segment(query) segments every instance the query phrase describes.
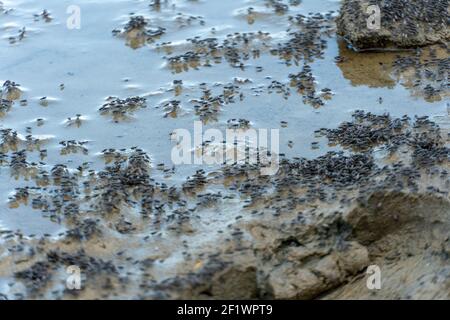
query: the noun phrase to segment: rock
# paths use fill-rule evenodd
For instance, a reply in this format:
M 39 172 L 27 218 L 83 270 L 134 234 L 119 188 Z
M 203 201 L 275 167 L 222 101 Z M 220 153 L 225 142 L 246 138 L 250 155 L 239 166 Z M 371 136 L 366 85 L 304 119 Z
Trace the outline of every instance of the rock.
M 339 258 L 340 266 L 346 273 L 350 274 L 354 274 L 360 271 L 364 268 L 368 266 L 370 262 L 369 255 L 367 248 L 357 242 L 353 241 L 348 243 L 347 247 L 342 251 L 338 253 Z
M 247 262 L 252 259 L 246 259 L 247 264 L 245 266 L 219 260 L 211 260 L 206 262 L 198 271 L 189 273 L 187 275 L 168 278 L 156 287 L 156 294 L 151 292 L 149 293 L 147 298 L 158 299 L 162 297 L 165 299 L 210 299 L 212 296 L 214 299 L 235 300 L 241 300 L 256 299 L 258 295 L 257 271 L 256 267 Z
M 450 222 L 448 218 L 450 213 L 450 203 L 446 198 L 433 195 L 417 195 L 394 193 L 380 194 L 373 195 L 365 205 L 350 212 L 347 217 L 353 228 L 354 235 L 358 241 L 354 241 L 347 253 L 342 254 L 339 252 L 341 268 L 355 270 L 368 264 L 378 266 L 381 273 L 381 288 L 377 290 L 368 290 L 367 283 L 369 274 L 367 270 L 358 274 L 351 280 L 337 287 L 333 291 L 321 296 L 325 299 L 426 299 L 450 299 L 449 239 L 448 234 Z M 367 260 L 367 253 L 371 260 Z M 367 246 L 361 246 L 361 242 Z
M 257 277 L 256 268 L 252 267 L 242 268 L 243 269 L 235 268 L 231 268 L 214 279 L 211 284 L 211 295 L 220 299 L 253 299 L 257 297 L 258 288 L 257 287 Z
M 353 227 L 353 233 L 358 242 L 367 245 L 384 237 L 389 233 L 396 232 L 403 226 L 413 224 L 420 224 L 429 219 L 428 214 L 432 212 L 439 212 L 449 207 L 446 201 L 422 195 L 419 196 L 393 192 L 389 193 L 382 192 L 371 195 L 366 204 L 358 207 L 348 213 L 347 220 Z M 439 217 L 433 217 L 435 221 Z
M 349 242 L 345 244 L 345 249 L 338 252 L 333 252 L 322 257 L 315 255 L 310 257 L 300 264 L 287 262 L 282 264 L 274 269 L 270 274 L 267 281 L 267 291 L 270 298 L 279 299 L 310 299 L 315 298 L 321 294 L 342 284 L 353 275 L 364 269 L 369 263 L 369 258 L 367 248 L 355 242 Z
M 268 281 L 268 291 L 270 292 L 271 298 L 278 299 L 310 299 L 314 297 L 325 289 L 323 282 L 317 276 L 307 269 L 302 269 L 290 268 L 286 265 L 283 265 L 271 274 L 270 275 Z
M 400 48 L 421 46 L 450 40 L 449 16 L 450 2 L 446 0 L 393 0 L 389 1 L 379 0 L 344 0 L 337 22 L 338 33 L 353 47 L 357 50 L 378 48 L 395 47 Z M 379 24 L 377 25 L 376 13 L 371 6 L 379 6 Z

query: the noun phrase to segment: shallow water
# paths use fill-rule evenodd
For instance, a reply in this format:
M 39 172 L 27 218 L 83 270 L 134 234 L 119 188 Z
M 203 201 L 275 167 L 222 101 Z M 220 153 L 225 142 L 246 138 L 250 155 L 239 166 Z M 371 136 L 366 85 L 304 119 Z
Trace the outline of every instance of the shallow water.
M 104 165 L 99 153 L 106 148 L 120 148 L 140 147 L 151 156 L 153 167 L 161 163 L 172 169 L 170 133 L 179 127 L 193 131 L 194 121 L 198 119 L 191 100 L 201 97 L 200 83 L 204 83 L 217 94 L 224 84 L 233 83 L 234 78 L 250 79 L 251 83 L 239 85 L 245 99 L 221 107 L 216 121 L 209 121 L 204 127 L 226 129 L 228 119 L 241 118 L 249 120 L 253 128 L 280 129 L 280 152 L 289 157 L 314 157 L 325 153 L 329 148 L 325 142 L 315 137 L 314 131 L 324 127 L 334 127 L 348 118 L 356 108 L 379 113 L 389 112 L 393 116 L 411 115 L 429 115 L 445 127 L 449 124 L 447 99 L 448 92 L 436 101 L 429 101 L 404 85 L 402 79 L 394 76 L 391 65 L 397 53 L 372 53 L 357 57 L 333 34 L 329 37 L 325 36 L 327 46 L 322 57 L 314 57 L 310 64 L 318 89 L 330 88 L 334 96 L 318 109 L 302 101 L 302 97 L 292 88 L 287 100 L 280 94 L 267 92 L 267 86 L 274 80 L 289 84 L 288 74 L 301 71 L 302 63 L 289 65 L 279 58 L 263 50 L 259 58 L 246 60 L 244 70 L 232 67 L 226 62 L 177 73 L 169 68 L 161 43 L 171 42 L 173 55 L 190 51 L 186 39 L 198 36 L 202 38 L 214 37 L 221 39 L 234 32 L 270 32 L 270 44 L 284 43 L 288 38 L 287 28 L 296 29 L 286 19 L 290 15 L 337 11 L 340 1 L 316 0 L 304 0 L 284 14 L 277 14 L 261 0 L 249 1 L 234 0 L 230 1 L 163 1 L 160 10 L 149 8 L 150 1 L 116 0 L 74 0 L 16 1 L 2 1 L 4 9 L 12 9 L 0 14 L 0 83 L 10 80 L 20 84 L 23 92 L 20 99 L 27 99 L 27 106 L 21 106 L 17 101 L 9 112 L 0 119 L 0 129 L 11 128 L 25 137 L 29 126 L 34 137 L 48 137 L 40 149 L 48 149 L 45 168 L 61 163 L 74 169 L 86 162 L 91 163 L 91 168 L 98 170 Z M 28 205 L 10 209 L 8 197 L 16 187 L 28 185 L 27 180 L 10 178 L 9 167 L 0 167 L 0 227 L 36 234 L 59 232 L 64 227 L 50 221 Z M 160 26 L 167 29 L 166 33 L 152 43 L 132 48 L 125 38 L 113 36 L 112 30 L 121 29 L 128 20 L 130 12 L 147 17 L 152 27 Z M 129 119 L 115 123 L 110 116 L 100 114 L 98 110 L 108 96 L 127 97 L 142 96 L 147 98 L 147 107 L 134 112 Z M 175 173 L 167 176 L 156 170 L 153 177 L 170 185 L 178 185 L 200 167 L 192 165 L 175 167 Z M 88 155 L 78 154 L 61 155 L 60 140 L 87 141 Z M 69 30 L 66 26 L 67 8 L 74 4 L 81 8 L 81 29 Z M 166 117 L 160 104 L 173 99 L 181 100 L 181 108 L 176 117 Z M 183 80 L 182 94 L 174 98 L 173 80 Z M 69 126 L 66 119 L 81 113 L 82 125 Z M 26 36 L 12 44 L 8 38 L 17 35 L 22 26 L 26 28 Z M 32 17 L 46 9 L 53 19 L 49 22 Z M 29 159 L 39 160 L 37 152 L 28 152 Z M 253 7 L 256 13 L 249 18 L 247 7 Z M 347 60 L 337 64 L 334 58 L 339 55 Z M 311 149 L 312 141 L 319 141 L 319 148 Z M 43 107 L 41 97 L 47 97 L 48 105 Z M 189 16 L 198 17 L 189 23 L 185 21 Z M 38 117 L 44 120 L 43 125 L 37 126 Z M 214 167 L 200 166 L 210 172 Z M 286 127 L 280 125 L 283 120 L 288 123 Z

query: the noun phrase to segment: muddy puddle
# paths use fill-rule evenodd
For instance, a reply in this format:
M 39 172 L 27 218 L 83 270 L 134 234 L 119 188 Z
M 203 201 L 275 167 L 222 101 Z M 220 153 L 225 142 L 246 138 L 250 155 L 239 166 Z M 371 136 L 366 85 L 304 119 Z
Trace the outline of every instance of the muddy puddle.
M 335 33 L 335 20 L 341 3 L 336 0 L 247 0 L 197 0 L 10 1 L 2 0 L 0 4 L 0 145 L 0 298 L 218 298 L 314 298 L 341 284 L 368 265 L 373 250 L 357 236 L 341 240 L 341 220 L 332 214 L 337 211 L 344 214 L 356 205 L 352 200 L 370 197 L 370 186 L 407 193 L 433 192 L 448 202 L 448 149 L 450 121 L 449 88 L 449 47 L 443 44 L 410 50 L 355 53 Z M 206 129 L 279 129 L 280 174 L 262 177 L 257 167 L 173 163 L 172 151 L 177 145 L 171 138 L 174 130 L 183 129 L 193 132 L 196 121 Z M 303 237 L 314 246 L 309 249 L 313 266 L 326 256 L 330 267 L 348 262 L 348 268 L 339 275 L 327 275 L 319 281 L 310 271 L 297 275 L 311 285 L 296 292 L 283 292 L 284 284 L 275 282 L 278 273 L 294 271 L 296 255 L 307 255 L 294 244 Z M 83 273 L 82 290 L 67 290 L 65 267 L 79 265 Z M 324 247 L 335 248 L 329 241 L 344 241 L 348 246 L 332 258 L 319 246 L 332 233 Z M 344 125 L 352 121 L 365 124 L 356 132 Z M 448 220 L 448 212 L 436 208 L 436 219 Z M 241 281 L 246 287 L 241 297 L 232 286 Z M 402 184 L 392 177 L 412 166 L 414 173 L 403 171 Z M 277 267 L 282 258 L 290 261 L 285 270 Z M 335 292 L 333 297 L 346 297 L 346 292 Z M 270 248 L 271 256 L 264 256 L 264 248 Z M 220 285 L 225 277 L 234 283 Z M 320 225 L 330 223 L 332 231 Z M 358 286 L 355 294 L 365 295 Z M 421 128 L 429 134 L 421 137 Z M 362 228 L 357 221 L 351 227 Z M 382 172 L 383 165 L 393 166 Z M 448 282 L 448 269 L 443 276 Z

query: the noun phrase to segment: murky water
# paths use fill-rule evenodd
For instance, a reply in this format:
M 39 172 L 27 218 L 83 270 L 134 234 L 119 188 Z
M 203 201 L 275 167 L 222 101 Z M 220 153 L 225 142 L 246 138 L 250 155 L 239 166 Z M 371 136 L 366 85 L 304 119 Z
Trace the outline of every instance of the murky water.
M 208 172 L 217 168 L 204 165 L 190 165 L 172 166 L 171 151 L 175 145 L 170 138 L 171 131 L 181 128 L 193 131 L 195 120 L 204 120 L 204 127 L 225 130 L 229 119 L 246 119 L 254 129 L 280 129 L 280 151 L 287 157 L 316 157 L 333 148 L 313 133 L 318 129 L 335 127 L 358 109 L 380 114 L 387 112 L 396 117 L 404 115 L 429 115 L 445 129 L 449 127 L 448 76 L 440 81 L 426 80 L 445 89 L 430 99 L 414 83 L 414 71 L 395 72 L 393 65 L 398 55 L 406 57 L 417 55 L 415 51 L 368 53 L 360 56 L 349 50 L 333 31 L 332 22 L 330 29 L 324 28 L 314 43 L 323 46 L 323 50 L 311 54 L 309 58 L 289 59 L 273 52 L 273 48 L 284 48 L 299 27 L 289 17 L 321 13 L 332 19 L 339 8 L 339 0 L 280 1 L 289 5 L 289 11 L 263 0 L 167 0 L 156 6 L 149 6 L 152 1 L 134 0 L 23 0 L 3 1 L 0 11 L 0 85 L 8 79 L 20 85 L 21 93 L 8 112 L 0 113 L 0 129 L 16 130 L 21 141 L 18 150 L 29 148 L 27 161 L 49 171 L 55 164 L 63 164 L 74 171 L 87 162 L 91 170 L 100 170 L 105 166 L 102 151 L 109 148 L 124 149 L 139 147 L 149 154 L 154 171 L 152 177 L 158 181 L 177 186 L 200 168 Z M 23 176 L 14 177 L 8 164 L 0 167 L 0 228 L 22 231 L 26 234 L 58 234 L 65 226 L 47 218 L 48 214 L 32 209 L 30 203 L 13 206 L 9 200 L 15 188 L 29 186 L 30 180 Z M 182 61 L 171 59 L 177 56 L 185 60 L 187 52 L 201 52 L 202 47 L 189 39 L 215 38 L 220 45 L 226 39 L 236 42 L 238 61 L 234 61 L 223 52 L 203 53 L 193 61 Z M 228 103 L 222 103 L 212 117 L 203 118 L 195 107 L 208 88 L 212 97 L 221 94 L 231 85 L 235 86 L 234 99 Z M 329 96 L 318 104 L 292 86 L 290 75 L 303 71 L 305 62 L 310 66 L 316 97 L 331 88 Z M 124 99 L 137 96 L 146 98 L 146 106 L 121 114 L 102 114 L 99 110 L 110 96 Z M 138 37 L 132 33 L 122 32 L 131 16 L 143 16 L 147 21 L 146 29 L 150 34 L 164 28 L 162 35 Z M 74 4 L 81 9 L 81 29 L 68 29 L 66 21 L 70 15 L 66 9 Z M 252 34 L 248 43 L 229 36 L 236 32 Z M 437 55 L 445 58 L 449 52 L 437 47 Z M 228 215 L 224 214 L 219 224 L 225 225 Z M 34 140 L 46 154 L 45 158 L 37 149 Z M 73 141 L 70 148 L 63 148 L 66 141 Z M 178 89 L 173 83 L 183 83 Z

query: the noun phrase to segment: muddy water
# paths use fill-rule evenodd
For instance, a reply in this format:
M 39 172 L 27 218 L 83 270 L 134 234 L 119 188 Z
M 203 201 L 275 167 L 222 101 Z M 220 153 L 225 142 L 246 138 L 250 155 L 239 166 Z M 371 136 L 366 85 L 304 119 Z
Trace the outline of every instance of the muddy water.
M 20 84 L 21 95 L 9 111 L 0 117 L 0 128 L 16 130 L 22 140 L 28 135 L 41 140 L 39 148 L 48 150 L 45 159 L 40 159 L 38 151 L 28 152 L 28 162 L 43 162 L 42 167 L 49 170 L 56 164 L 64 164 L 74 170 L 85 163 L 93 170 L 103 169 L 102 149 L 140 147 L 151 156 L 155 179 L 170 185 L 178 185 L 200 168 L 211 171 L 216 167 L 192 165 L 177 166 L 172 170 L 170 132 L 179 128 L 193 130 L 195 120 L 199 120 L 194 100 L 202 97 L 201 83 L 217 96 L 227 84 L 237 84 L 239 94 L 233 103 L 223 105 L 215 118 L 204 122 L 204 127 L 225 130 L 229 119 L 248 119 L 253 128 L 280 129 L 280 151 L 287 157 L 316 157 L 333 148 L 314 134 L 315 129 L 335 127 L 358 109 L 380 114 L 386 112 L 396 117 L 404 115 L 428 115 L 445 128 L 449 126 L 448 92 L 442 92 L 430 100 L 408 82 L 411 72 L 395 74 L 392 65 L 397 56 L 415 56 L 415 52 L 381 52 L 358 55 L 347 49 L 332 31 L 321 37 L 326 46 L 322 55 L 313 56 L 309 61 L 317 91 L 328 87 L 333 95 L 321 106 L 310 105 L 289 83 L 288 75 L 302 71 L 304 60 L 287 62 L 269 51 L 290 39 L 289 33 L 297 28 L 287 17 L 302 14 L 331 12 L 335 17 L 340 1 L 325 0 L 282 1 L 290 4 L 288 12 L 276 12 L 270 1 L 256 0 L 161 1 L 161 6 L 149 6 L 151 1 L 117 0 L 84 0 L 4 1 L 0 15 L 0 83 L 10 80 Z M 173 69 L 167 59 L 195 49 L 187 39 L 213 37 L 223 41 L 229 34 L 260 31 L 270 33 L 260 43 L 260 55 L 242 61 L 244 67 L 235 67 L 223 59 L 217 63 L 212 60 L 186 69 Z M 64 229 L 64 225 L 53 222 L 29 204 L 15 207 L 8 200 L 15 188 L 31 185 L 24 176 L 13 178 L 7 165 L 0 168 L 0 229 L 21 230 L 26 234 L 57 234 Z M 124 98 L 138 96 L 147 98 L 147 106 L 119 119 L 99 113 L 99 109 L 109 96 Z M 122 30 L 132 15 L 141 15 L 148 19 L 150 29 L 165 28 L 165 34 L 147 42 L 124 35 L 114 35 L 113 30 Z M 71 4 L 81 8 L 81 29 L 68 29 L 66 22 L 70 15 L 66 11 Z M 62 154 L 60 141 L 79 141 L 88 151 Z M 290 91 L 286 98 L 275 89 L 270 93 L 268 88 L 273 81 L 283 82 Z M 180 101 L 180 107 L 175 113 L 169 113 L 163 104 L 174 99 Z M 181 79 L 183 84 L 181 91 L 175 91 L 173 83 Z M 225 209 L 218 225 L 227 225 Z M 156 170 L 158 164 L 163 164 L 167 171 Z M 44 8 L 50 15 L 50 19 L 42 14 Z M 26 31 L 23 37 L 18 36 L 23 27 Z M 312 148 L 311 143 L 316 141 L 319 146 Z M 230 204 L 230 211 L 239 210 Z

